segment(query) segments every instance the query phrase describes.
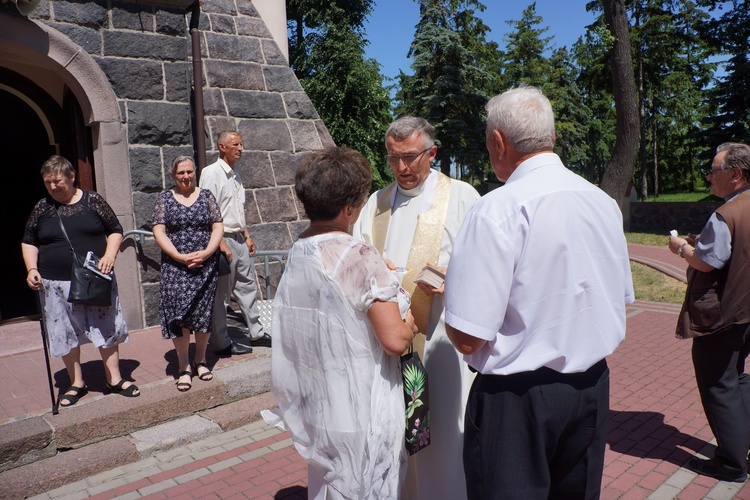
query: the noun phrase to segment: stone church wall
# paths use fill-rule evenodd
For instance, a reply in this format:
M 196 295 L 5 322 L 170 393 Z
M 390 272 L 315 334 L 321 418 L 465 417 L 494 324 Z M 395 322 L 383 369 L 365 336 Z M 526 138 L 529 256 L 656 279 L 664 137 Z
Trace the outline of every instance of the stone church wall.
M 305 153 L 333 144 L 329 134 L 250 0 L 211 0 L 203 3 L 199 26 L 203 75 L 207 165 L 218 157 L 216 135 L 224 129 L 237 129 L 243 137 L 244 153 L 237 166 L 247 191 L 246 214 L 253 238 L 260 250 L 287 249 L 306 224 L 303 213 L 294 196 L 293 183 L 296 166 Z M 93 58 L 106 75 L 116 95 L 129 148 L 129 165 L 116 165 L 116 169 L 130 168 L 135 226 L 139 229 L 151 229 L 150 216 L 157 194 L 171 185 L 168 169 L 174 156 L 183 154 L 195 156 L 191 100 L 193 70 L 188 25 L 190 14 L 184 14 L 183 7 L 168 7 L 181 2 L 141 1 L 51 1 L 41 5 L 31 16 L 66 35 Z M 146 325 L 158 324 L 159 249 L 152 239 L 146 239 L 139 251 Z M 263 276 L 263 266 L 258 265 L 260 288 L 264 288 L 266 278 L 277 284 L 280 272 L 278 266 L 272 266 L 271 276 Z

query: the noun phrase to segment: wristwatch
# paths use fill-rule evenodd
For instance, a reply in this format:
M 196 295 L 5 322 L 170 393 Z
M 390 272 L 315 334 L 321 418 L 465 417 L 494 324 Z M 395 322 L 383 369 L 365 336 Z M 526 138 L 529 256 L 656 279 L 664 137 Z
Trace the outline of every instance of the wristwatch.
M 677 251 L 677 254 L 682 258 L 684 258 L 684 254 L 683 256 L 685 246 L 689 245 L 688 244 L 686 241 L 685 243 L 681 244 Z

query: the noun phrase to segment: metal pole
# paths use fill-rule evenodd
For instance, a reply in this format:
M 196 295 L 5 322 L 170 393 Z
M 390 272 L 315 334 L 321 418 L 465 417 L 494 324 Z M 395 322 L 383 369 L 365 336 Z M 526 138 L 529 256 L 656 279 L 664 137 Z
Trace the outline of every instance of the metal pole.
M 43 310 L 41 306 L 41 302 L 40 295 L 43 291 L 40 291 L 35 294 L 37 309 L 39 313 L 40 326 L 43 344 L 44 355 L 46 364 L 50 395 L 52 403 L 52 415 L 58 415 L 58 402 L 55 396 L 52 376 L 49 355 L 46 327 Z
M 200 32 L 198 26 L 200 18 L 200 1 L 196 0 L 191 7 L 190 27 L 193 71 L 193 96 L 195 123 L 195 140 L 197 171 L 200 172 L 206 165 L 206 144 L 205 137 L 204 112 L 202 72 L 202 64 L 200 46 Z

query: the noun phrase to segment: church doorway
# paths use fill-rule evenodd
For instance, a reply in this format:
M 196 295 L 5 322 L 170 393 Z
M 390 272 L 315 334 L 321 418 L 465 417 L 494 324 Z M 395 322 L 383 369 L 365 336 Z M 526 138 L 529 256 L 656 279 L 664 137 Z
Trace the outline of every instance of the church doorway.
M 69 159 L 77 170 L 77 184 L 84 189 L 92 189 L 94 184 L 92 164 L 90 131 L 82 123 L 80 107 L 61 81 L 55 86 L 45 84 L 46 89 L 57 88 L 56 98 L 27 78 L 7 68 L 0 67 L 0 109 L 4 110 L 0 116 L 0 156 L 5 166 L 0 184 L 0 192 L 5 192 L 2 214 L 0 221 L 0 262 L 3 266 L 0 282 L 0 321 L 23 317 L 35 316 L 37 311 L 34 293 L 25 283 L 26 271 L 21 254 L 20 245 L 26 221 L 36 202 L 47 194 L 39 173 L 42 163 L 53 154 L 60 154 Z

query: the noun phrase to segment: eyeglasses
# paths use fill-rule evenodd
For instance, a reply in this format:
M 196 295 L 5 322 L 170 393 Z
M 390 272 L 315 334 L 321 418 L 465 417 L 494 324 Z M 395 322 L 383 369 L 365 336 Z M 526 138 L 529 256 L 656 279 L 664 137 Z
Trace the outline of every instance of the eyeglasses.
M 708 176 L 713 174 L 718 171 L 727 170 L 729 169 L 722 168 L 718 168 L 714 169 L 712 168 L 710 169 L 701 169 L 701 173 L 705 176 L 708 177 Z
M 411 153 L 403 155 L 393 155 L 391 154 L 387 155 L 387 161 L 392 165 L 398 165 L 399 160 L 403 161 L 405 165 L 410 165 L 413 163 L 426 152 L 430 150 L 432 146 L 425 149 L 417 154 Z

